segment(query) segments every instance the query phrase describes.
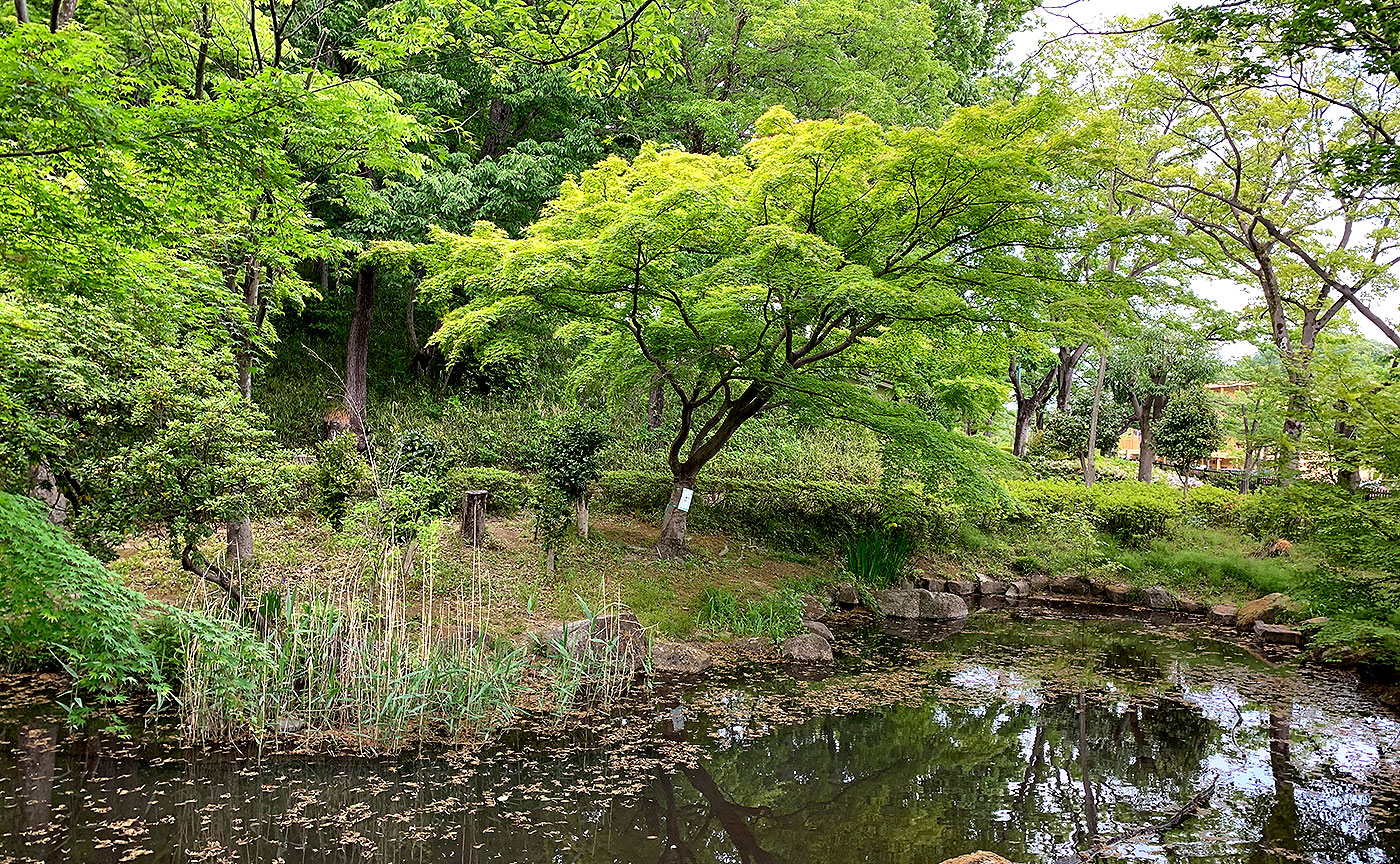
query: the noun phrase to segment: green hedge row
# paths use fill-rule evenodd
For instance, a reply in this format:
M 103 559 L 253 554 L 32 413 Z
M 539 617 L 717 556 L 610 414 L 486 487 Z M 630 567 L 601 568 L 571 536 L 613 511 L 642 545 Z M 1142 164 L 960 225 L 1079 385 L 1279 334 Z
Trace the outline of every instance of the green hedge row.
M 954 504 L 926 495 L 917 486 L 889 487 L 829 481 L 760 481 L 719 477 L 703 478 L 697 483 L 696 500 L 690 512 L 690 526 L 704 530 L 716 530 L 771 541 L 797 551 L 826 552 L 844 549 L 851 538 L 874 532 L 898 532 L 922 543 L 947 541 L 956 534 L 961 516 Z M 598 507 L 660 519 L 669 499 L 674 481 L 662 472 L 612 471 L 604 473 L 599 482 Z
M 1168 486 L 1131 481 L 1103 482 L 1091 487 L 1071 482 L 1043 480 L 1008 483 L 1009 489 L 1022 506 L 1022 516 L 1039 520 L 1048 520 L 1062 517 L 1066 514 L 1084 514 L 1090 516 L 1099 528 L 1129 544 L 1142 545 L 1166 533 L 1169 522 L 1180 514 L 1182 507 L 1181 492 Z
M 529 501 L 530 480 L 527 476 L 507 470 L 477 466 L 453 468 L 448 474 L 446 485 L 450 499 L 460 507 L 463 493 L 470 490 L 485 490 L 489 492 L 487 500 L 487 512 L 492 515 L 509 515 L 517 512 L 526 506 Z

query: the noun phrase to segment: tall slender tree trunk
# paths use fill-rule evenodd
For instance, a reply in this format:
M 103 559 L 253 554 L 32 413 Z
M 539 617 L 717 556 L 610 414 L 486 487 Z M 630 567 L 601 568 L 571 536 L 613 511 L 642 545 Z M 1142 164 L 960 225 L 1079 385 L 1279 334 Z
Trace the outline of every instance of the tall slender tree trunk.
M 1087 487 L 1091 487 L 1096 480 L 1096 466 L 1095 461 L 1098 450 L 1098 427 L 1102 394 L 1106 371 L 1107 358 L 1105 350 L 1100 356 L 1092 402 L 1087 447 L 1088 451 L 1084 471 L 1084 481 Z
M 252 402 L 251 376 L 253 363 L 254 340 L 253 335 L 259 325 L 258 316 L 262 298 L 261 265 L 255 255 L 246 262 L 243 275 L 243 298 L 249 318 L 247 331 L 242 334 L 235 356 L 237 380 L 240 394 L 245 401 Z M 252 563 L 254 554 L 253 543 L 253 533 L 250 515 L 245 513 L 242 517 L 228 521 L 225 525 L 225 558 L 228 568 L 235 574 L 239 574 Z M 228 277 L 229 287 L 232 292 L 237 275 L 235 270 Z
M 77 0 L 51 0 L 50 19 L 49 24 L 51 32 L 56 32 L 71 23 L 75 16 L 77 4 Z
M 1250 484 L 1253 471 L 1255 456 L 1255 449 L 1247 442 L 1243 449 L 1243 460 L 1242 471 L 1238 487 L 1239 493 L 1248 493 L 1250 490 Z
M 661 429 L 664 417 L 665 398 L 662 383 L 658 382 L 652 386 L 649 394 L 647 414 L 648 429 L 650 433 L 653 447 L 660 447 L 663 443 Z
M 18 23 L 23 24 L 29 24 L 30 20 L 27 3 L 27 0 L 15 0 L 15 7 Z
M 589 504 L 587 494 L 583 494 L 576 503 L 576 512 L 577 530 L 579 535 L 582 539 L 587 540 L 589 535 Z
M 419 339 L 416 330 L 415 315 L 417 288 L 417 283 L 413 282 L 410 286 L 405 319 L 407 346 L 407 354 L 411 366 L 417 356 L 420 349 Z
M 1013 436 L 1013 455 L 1020 457 L 1026 456 L 1030 434 L 1030 429 L 1034 412 L 1018 404 Z
M 350 417 L 351 428 L 362 451 L 367 446 L 365 422 L 367 403 L 367 371 L 370 331 L 374 308 L 377 276 L 376 267 L 371 264 L 365 264 L 360 268 L 356 281 L 353 309 L 347 342 L 345 385 L 345 408 Z

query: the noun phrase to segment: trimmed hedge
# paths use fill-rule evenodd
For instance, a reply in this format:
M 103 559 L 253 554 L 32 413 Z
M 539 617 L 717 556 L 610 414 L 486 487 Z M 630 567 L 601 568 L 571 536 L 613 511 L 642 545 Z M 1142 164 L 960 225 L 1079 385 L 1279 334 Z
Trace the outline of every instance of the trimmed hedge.
M 689 517 L 691 526 L 772 541 L 797 551 L 841 551 L 852 538 L 875 532 L 899 532 L 918 542 L 946 541 L 955 535 L 961 517 L 955 504 L 926 495 L 918 486 L 887 487 L 828 481 L 769 481 L 703 476 L 697 484 L 696 500 Z M 598 507 L 660 518 L 670 497 L 673 481 L 667 473 L 638 471 L 613 471 L 604 473 L 599 482 Z
M 1042 480 L 1009 483 L 1009 489 L 1022 505 L 1022 515 L 1035 520 L 1059 519 L 1066 514 L 1083 514 L 1089 516 L 1102 530 L 1129 544 L 1144 545 L 1153 538 L 1165 535 L 1169 521 L 1180 513 L 1181 497 L 1178 491 L 1168 486 L 1131 481 L 1100 483 L 1088 488 L 1080 483 Z
M 1234 529 L 1238 530 L 1240 526 L 1240 513 L 1245 496 L 1237 492 L 1211 485 L 1202 485 L 1191 489 L 1187 493 L 1184 508 L 1186 516 L 1195 523 L 1202 526 Z
M 507 470 L 478 466 L 453 468 L 448 475 L 447 486 L 449 494 L 457 507 L 461 506 L 463 493 L 469 490 L 487 490 L 489 494 L 487 501 L 487 513 L 494 515 L 511 515 L 525 507 L 529 500 L 530 479 L 524 475 Z

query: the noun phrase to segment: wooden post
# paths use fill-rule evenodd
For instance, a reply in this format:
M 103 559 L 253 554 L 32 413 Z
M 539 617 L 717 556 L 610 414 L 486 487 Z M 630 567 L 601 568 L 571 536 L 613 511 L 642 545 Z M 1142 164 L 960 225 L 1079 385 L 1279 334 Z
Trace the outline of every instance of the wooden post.
M 464 492 L 464 498 L 461 514 L 461 533 L 464 540 L 473 548 L 478 548 L 485 544 L 486 536 L 485 522 L 486 512 L 486 505 L 489 494 L 487 490 L 473 490 Z

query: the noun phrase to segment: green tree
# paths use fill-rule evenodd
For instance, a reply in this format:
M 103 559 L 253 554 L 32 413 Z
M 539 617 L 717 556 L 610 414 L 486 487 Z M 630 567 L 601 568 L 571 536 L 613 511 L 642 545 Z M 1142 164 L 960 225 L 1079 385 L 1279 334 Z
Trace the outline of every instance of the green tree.
M 1153 430 L 1156 452 L 1177 469 L 1184 495 L 1188 489 L 1188 479 L 1191 471 L 1218 449 L 1223 440 L 1222 424 L 1216 407 L 1203 387 L 1196 387 L 1179 392 L 1167 404 Z
M 1047 420 L 1042 441 L 1081 461 L 1081 469 L 1091 458 L 1090 427 L 1094 409 L 1094 394 L 1090 391 L 1073 394 L 1066 409 L 1051 414 Z M 1098 454 L 1109 455 L 1116 449 L 1118 437 L 1128 426 L 1132 419 L 1126 407 L 1118 402 L 1100 403 L 1095 446 Z
M 675 482 L 657 550 L 663 555 L 680 555 L 685 549 L 685 513 L 675 505 L 745 421 L 781 407 L 811 410 L 917 436 L 920 448 L 947 470 L 943 483 L 976 481 L 975 446 L 938 425 L 918 422 L 912 406 L 880 399 L 856 380 L 859 372 L 877 367 L 896 377 L 909 373 L 910 348 L 933 328 L 974 328 L 1019 320 L 1026 296 L 1069 291 L 1036 279 L 1045 270 L 1023 250 L 1057 248 L 1076 218 L 1050 191 L 1056 168 L 1076 158 L 1078 139 L 1058 132 L 1064 112 L 1048 99 L 993 109 L 964 109 L 937 130 L 885 131 L 864 116 L 802 123 L 780 108 L 765 115 L 744 158 L 713 157 L 647 148 L 632 163 L 612 158 L 570 183 L 523 240 L 484 226 L 465 237 L 443 234 L 425 252 L 439 293 L 457 290 L 478 299 L 447 315 L 437 337 L 450 357 L 483 342 L 522 340 L 499 325 L 514 318 L 535 327 L 544 312 L 568 319 L 564 335 L 581 340 L 580 372 L 622 392 L 664 382 L 681 415 L 666 456 Z

